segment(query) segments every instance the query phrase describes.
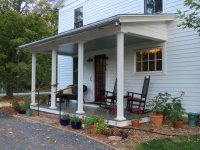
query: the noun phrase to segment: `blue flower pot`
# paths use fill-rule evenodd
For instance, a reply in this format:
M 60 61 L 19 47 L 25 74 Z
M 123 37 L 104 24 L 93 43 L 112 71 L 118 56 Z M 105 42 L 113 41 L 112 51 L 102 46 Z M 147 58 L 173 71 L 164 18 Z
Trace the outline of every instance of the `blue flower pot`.
M 26 114 L 26 110 L 24 109 L 20 110 L 19 109 L 19 114 Z
M 81 129 L 82 123 L 83 122 L 71 122 L 71 127 L 74 129 Z
M 69 119 L 65 120 L 67 119 L 62 119 L 61 117 L 60 122 L 60 123 L 62 126 L 66 126 L 70 124 L 70 120 Z
M 188 113 L 188 124 L 191 126 L 197 126 L 199 122 L 199 114 L 195 113 Z
M 26 113 L 27 116 L 31 116 L 32 114 L 32 110 L 31 109 L 27 109 L 26 112 Z

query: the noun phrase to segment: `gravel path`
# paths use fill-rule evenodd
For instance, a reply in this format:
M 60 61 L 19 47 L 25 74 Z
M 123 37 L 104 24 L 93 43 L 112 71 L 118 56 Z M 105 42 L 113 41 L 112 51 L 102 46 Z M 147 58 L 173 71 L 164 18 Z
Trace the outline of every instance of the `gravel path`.
M 37 123 L 33 123 L 11 117 L 10 117 L 0 114 L 0 150 L 111 150 L 111 148 L 95 141 L 79 135 L 66 131 L 51 127 L 43 125 Z

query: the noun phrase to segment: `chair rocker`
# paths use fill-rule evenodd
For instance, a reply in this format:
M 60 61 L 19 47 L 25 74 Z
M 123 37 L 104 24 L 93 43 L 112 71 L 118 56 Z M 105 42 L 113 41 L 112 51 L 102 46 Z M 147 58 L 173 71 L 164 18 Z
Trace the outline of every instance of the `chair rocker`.
M 100 104 L 100 107 L 109 108 L 110 106 L 114 106 L 116 104 L 117 90 L 117 78 L 115 81 L 113 92 L 109 91 L 105 91 L 105 93 L 103 97 L 101 98 L 105 101 Z
M 136 113 L 143 114 L 149 112 L 146 110 L 145 109 L 146 102 L 148 91 L 150 80 L 150 76 L 148 77 L 145 76 L 142 90 L 142 93 L 129 92 L 128 90 L 127 101 L 127 105 L 126 109 L 134 113 Z

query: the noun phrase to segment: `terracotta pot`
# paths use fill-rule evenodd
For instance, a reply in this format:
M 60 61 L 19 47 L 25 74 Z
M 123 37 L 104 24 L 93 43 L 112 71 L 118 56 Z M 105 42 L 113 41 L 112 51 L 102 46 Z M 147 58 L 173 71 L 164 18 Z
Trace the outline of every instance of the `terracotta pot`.
M 96 130 L 96 126 L 94 125 L 90 125 L 90 134 L 96 135 L 97 134 Z
M 158 127 L 162 127 L 163 123 L 163 115 L 161 114 L 154 114 L 150 116 L 150 120 L 152 124 L 153 123 L 156 127 L 160 128 Z
M 179 121 L 173 121 L 172 123 L 174 128 L 182 128 L 183 124 L 183 120 Z
M 131 123 L 132 123 L 132 127 L 137 128 L 139 127 L 139 120 L 132 120 Z

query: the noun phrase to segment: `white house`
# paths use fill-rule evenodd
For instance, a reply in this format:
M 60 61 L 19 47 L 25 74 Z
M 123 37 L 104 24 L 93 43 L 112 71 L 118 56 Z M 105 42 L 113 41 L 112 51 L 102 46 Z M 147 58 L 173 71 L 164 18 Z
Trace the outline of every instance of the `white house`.
M 145 75 L 151 75 L 151 80 L 149 88 L 148 100 L 160 92 L 168 92 L 176 96 L 180 95 L 181 90 L 185 93 L 182 103 L 187 112 L 200 112 L 200 38 L 196 32 L 190 29 L 183 29 L 176 26 L 179 21 L 176 17 L 177 9 L 184 10 L 188 10 L 184 5 L 184 0 L 56 0 L 51 8 L 59 10 L 59 26 L 58 34 L 44 39 L 20 46 L 19 48 L 30 48 L 32 52 L 32 91 L 35 89 L 35 64 L 37 52 L 52 53 L 52 84 L 56 84 L 56 65 L 58 68 L 58 87 L 62 88 L 70 84 L 78 83 L 78 108 L 77 113 L 84 114 L 83 105 L 83 99 L 82 84 L 87 85 L 88 90 L 84 100 L 90 102 L 98 101 L 98 88 L 112 91 L 116 77 L 118 86 L 117 91 L 117 115 L 116 120 L 125 120 L 124 113 L 123 94 L 129 91 L 141 92 L 143 81 Z M 52 87 L 52 99 L 51 108 L 55 108 L 55 87 Z M 35 104 L 35 93 L 32 92 L 32 104 Z M 58 65 L 55 59 L 58 57 Z

